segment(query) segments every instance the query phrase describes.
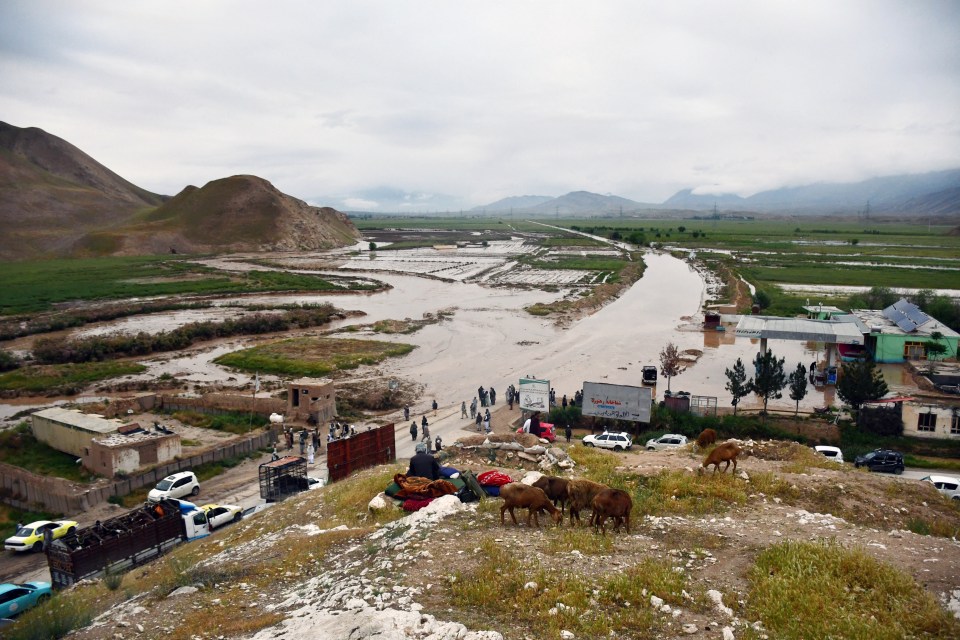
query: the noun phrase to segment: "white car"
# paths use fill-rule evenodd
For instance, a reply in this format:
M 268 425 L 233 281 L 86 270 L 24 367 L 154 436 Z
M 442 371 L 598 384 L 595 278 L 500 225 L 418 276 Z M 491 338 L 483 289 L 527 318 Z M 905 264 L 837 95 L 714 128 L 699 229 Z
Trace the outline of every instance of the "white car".
M 195 474 L 191 471 L 186 471 L 173 474 L 160 481 L 155 488 L 150 491 L 147 498 L 149 502 L 155 503 L 168 498 L 180 499 L 189 496 L 194 496 L 198 495 L 200 490 L 199 483 Z
M 600 435 L 588 435 L 583 438 L 583 444 L 586 446 L 592 446 L 611 449 L 618 451 L 631 448 L 633 443 L 630 435 L 626 432 L 614 433 L 604 432 Z
M 239 522 L 243 516 L 241 507 L 236 505 L 222 504 L 224 505 L 212 504 L 207 504 L 200 507 L 206 514 L 211 531 L 212 530 L 233 522 Z
M 647 440 L 645 447 L 649 451 L 656 451 L 681 447 L 687 444 L 687 440 L 686 436 L 678 434 L 665 434 L 659 438 Z
M 833 446 L 820 445 L 813 447 L 817 452 L 834 462 L 843 464 L 844 460 L 842 452 L 840 448 Z
M 960 501 L 960 478 L 949 476 L 935 475 L 931 475 L 920 479 L 934 485 L 940 493 L 951 499 Z

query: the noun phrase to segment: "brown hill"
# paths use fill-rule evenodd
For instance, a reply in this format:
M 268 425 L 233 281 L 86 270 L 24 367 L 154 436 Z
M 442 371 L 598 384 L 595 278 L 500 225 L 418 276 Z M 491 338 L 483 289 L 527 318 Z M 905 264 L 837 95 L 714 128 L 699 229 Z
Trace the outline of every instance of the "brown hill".
M 0 121 L 0 225 L 4 231 L 0 236 L 0 259 L 26 258 L 44 254 L 68 252 L 75 241 L 89 231 L 110 226 L 127 219 L 135 212 L 161 204 L 163 197 L 145 190 L 125 180 L 71 144 L 38 128 L 21 128 Z
M 189 186 L 161 206 L 149 212 L 137 215 L 135 221 L 114 230 L 90 234 L 81 243 L 91 248 L 111 246 L 114 253 L 133 254 L 152 254 L 173 251 L 180 253 L 203 253 L 233 251 L 277 251 L 322 249 L 343 246 L 358 241 L 361 235 L 345 215 L 333 209 L 315 207 L 281 192 L 266 180 L 255 176 L 241 175 L 212 181 L 201 188 Z

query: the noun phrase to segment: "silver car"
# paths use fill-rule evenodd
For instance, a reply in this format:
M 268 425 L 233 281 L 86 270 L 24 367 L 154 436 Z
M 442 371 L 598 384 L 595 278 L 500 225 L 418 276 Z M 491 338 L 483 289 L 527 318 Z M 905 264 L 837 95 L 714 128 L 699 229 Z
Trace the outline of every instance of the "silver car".
M 687 444 L 687 440 L 686 436 L 678 434 L 666 434 L 658 438 L 648 440 L 645 446 L 648 451 L 656 451 L 681 447 Z

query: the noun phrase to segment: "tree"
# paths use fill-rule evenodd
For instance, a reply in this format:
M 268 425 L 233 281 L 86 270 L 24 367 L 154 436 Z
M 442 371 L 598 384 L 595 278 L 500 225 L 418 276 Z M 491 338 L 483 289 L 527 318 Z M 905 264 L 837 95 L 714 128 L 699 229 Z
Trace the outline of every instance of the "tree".
M 888 388 L 879 369 L 870 357 L 863 360 L 842 364 L 842 371 L 836 387 L 838 396 L 846 403 L 850 405 L 857 414 L 857 419 L 859 424 L 859 409 L 866 402 L 876 400 L 882 397 L 888 392 Z
M 369 247 L 369 251 L 375 251 L 377 250 L 377 246 L 376 243 L 371 241 L 368 246 Z
M 762 310 L 768 308 L 771 304 L 771 299 L 768 293 L 762 290 L 757 289 L 753 297 L 753 302 Z
M 772 351 L 768 349 L 765 353 L 758 354 L 754 360 L 755 376 L 751 383 L 751 390 L 763 399 L 763 413 L 766 414 L 768 401 L 771 397 L 777 399 L 782 397 L 782 391 L 787 385 L 787 379 L 784 369 L 785 358 L 778 359 L 773 356 Z
M 752 388 L 752 381 L 748 381 L 742 360 L 738 358 L 732 370 L 728 368 L 725 372 L 728 381 L 725 388 L 732 394 L 733 398 L 731 403 L 734 408 L 734 413 L 736 416 L 739 401 L 750 393 Z
M 789 378 L 790 398 L 794 400 L 796 404 L 795 409 L 795 417 L 798 413 L 799 407 L 799 402 L 807 395 L 807 369 L 802 363 L 798 363 L 797 368 L 790 374 Z
M 670 391 L 671 378 L 678 375 L 682 372 L 680 355 L 676 345 L 671 342 L 669 342 L 660 353 L 660 373 L 668 379 L 668 391 Z
M 933 331 L 930 335 L 931 342 L 925 343 L 925 351 L 928 362 L 928 372 L 933 374 L 933 362 L 942 359 L 948 351 L 948 346 L 940 342 L 943 337 L 942 333 L 938 331 Z

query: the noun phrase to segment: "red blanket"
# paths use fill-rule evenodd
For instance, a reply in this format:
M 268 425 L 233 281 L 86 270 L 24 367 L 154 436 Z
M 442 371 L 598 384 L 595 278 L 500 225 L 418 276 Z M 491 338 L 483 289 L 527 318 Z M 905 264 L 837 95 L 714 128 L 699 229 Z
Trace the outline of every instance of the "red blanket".
M 402 509 L 408 511 L 413 512 L 417 511 L 430 504 L 434 500 L 433 498 L 421 499 L 415 499 L 411 498 L 406 500 L 402 504 Z
M 491 470 L 477 475 L 477 479 L 480 484 L 486 486 L 502 486 L 513 481 L 509 476 L 501 472 L 495 470 Z

